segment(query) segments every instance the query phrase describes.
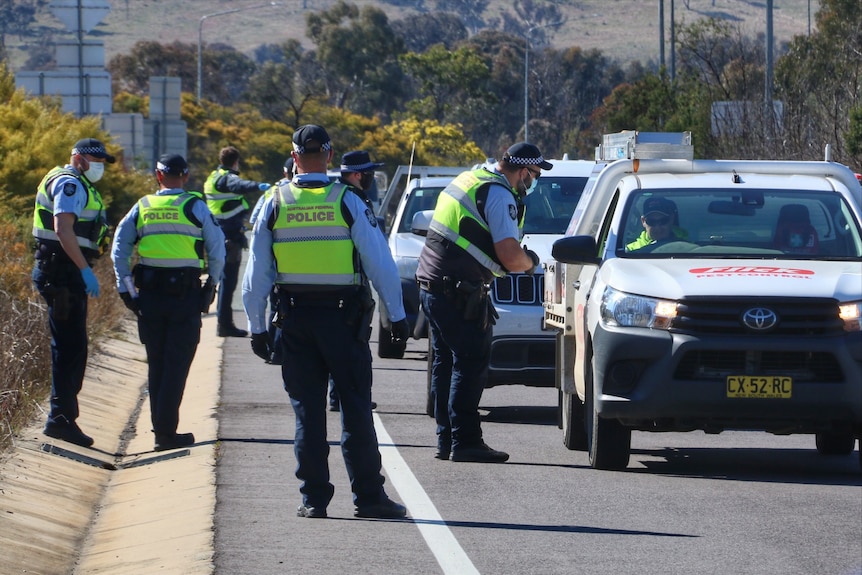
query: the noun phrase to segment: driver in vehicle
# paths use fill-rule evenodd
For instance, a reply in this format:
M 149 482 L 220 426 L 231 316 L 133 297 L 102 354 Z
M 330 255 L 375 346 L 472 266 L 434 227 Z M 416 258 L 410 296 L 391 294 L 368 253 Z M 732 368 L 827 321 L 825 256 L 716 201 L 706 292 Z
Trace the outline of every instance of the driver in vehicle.
M 676 225 L 677 217 L 677 208 L 674 202 L 662 197 L 650 197 L 644 202 L 641 223 L 644 229 L 634 241 L 626 245 L 626 252 L 634 251 L 654 244 L 678 240 L 687 240 L 688 235 L 686 231 Z

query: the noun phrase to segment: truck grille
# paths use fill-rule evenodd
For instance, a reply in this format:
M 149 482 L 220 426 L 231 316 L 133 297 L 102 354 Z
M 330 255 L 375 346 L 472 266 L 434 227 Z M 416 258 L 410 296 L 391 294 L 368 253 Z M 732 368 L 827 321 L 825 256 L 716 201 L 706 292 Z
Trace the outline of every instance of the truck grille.
M 671 329 L 675 331 L 694 334 L 755 335 L 759 336 L 792 335 L 815 336 L 844 334 L 843 323 L 838 314 L 838 306 L 835 300 L 823 298 L 752 298 L 748 297 L 718 298 L 688 298 L 681 301 Z M 746 326 L 742 319 L 747 310 L 761 308 L 772 311 L 778 318 L 773 328 L 759 332 Z
M 675 379 L 710 381 L 723 381 L 728 375 L 776 375 L 793 377 L 794 382 L 811 382 L 836 383 L 844 381 L 843 371 L 832 353 L 824 352 L 728 350 L 700 350 L 687 352 L 678 365 L 674 375 Z
M 540 274 L 529 275 L 515 273 L 496 279 L 491 285 L 491 292 L 494 303 L 516 305 L 541 305 L 544 286 L 544 276 Z

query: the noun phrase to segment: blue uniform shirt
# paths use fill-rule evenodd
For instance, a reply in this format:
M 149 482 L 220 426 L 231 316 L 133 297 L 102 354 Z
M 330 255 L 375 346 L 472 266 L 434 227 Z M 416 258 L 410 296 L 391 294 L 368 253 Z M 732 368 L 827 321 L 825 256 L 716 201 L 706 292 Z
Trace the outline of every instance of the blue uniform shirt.
M 64 213 L 72 213 L 78 218 L 88 202 L 88 193 L 84 185 L 80 179 L 64 174 L 55 179 L 47 191 L 52 196 L 53 204 L 53 212 L 55 216 Z M 67 164 L 64 168 L 74 173 L 80 173 L 71 164 Z
M 122 281 L 124 277 L 131 275 L 130 260 L 138 237 L 137 233 L 138 203 L 136 203 L 122 220 L 117 227 L 112 246 L 111 255 L 114 265 L 117 282 L 118 292 L 123 293 L 128 291 Z M 224 266 L 226 254 L 224 234 L 207 206 L 204 200 L 192 202 L 192 213 L 203 225 L 202 231 L 207 259 L 209 275 L 216 281 L 220 279 Z M 177 195 L 185 192 L 181 188 L 159 190 L 155 195 Z
M 516 201 L 511 192 L 503 186 L 498 184 L 492 184 L 489 188 L 484 211 L 493 242 L 496 243 L 510 237 L 520 242 L 520 232 L 518 228 Z M 506 177 L 494 168 L 493 172 L 500 176 Z
M 406 318 L 403 307 L 400 280 L 396 266 L 383 236 L 377 228 L 377 222 L 373 213 L 355 193 L 344 193 L 343 201 L 354 221 L 350 229 L 350 236 L 360 256 L 363 272 L 370 280 L 393 322 Z M 266 312 L 267 300 L 275 280 L 276 268 L 272 245 L 272 232 L 267 226 L 272 215 L 276 198 L 274 193 L 263 205 L 254 225 L 249 257 L 242 284 L 243 303 L 248 319 L 250 333 L 257 334 L 267 332 Z M 329 185 L 330 181 L 326 174 L 299 174 L 292 181 L 298 185 L 316 183 L 320 186 Z

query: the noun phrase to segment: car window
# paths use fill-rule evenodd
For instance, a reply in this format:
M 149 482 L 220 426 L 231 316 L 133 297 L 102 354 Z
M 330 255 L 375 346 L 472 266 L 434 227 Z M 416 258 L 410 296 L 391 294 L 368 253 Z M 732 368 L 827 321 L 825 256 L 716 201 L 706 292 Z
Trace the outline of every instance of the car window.
M 407 233 L 411 232 L 411 227 L 414 215 L 420 211 L 431 210 L 435 208 L 438 195 L 442 191 L 443 187 L 431 187 L 427 188 L 417 188 L 413 190 L 407 198 L 403 214 L 396 233 Z
M 630 195 L 621 222 L 617 254 L 628 257 L 729 257 L 862 258 L 862 244 L 860 228 L 842 197 L 830 192 L 785 190 L 698 190 L 652 190 L 648 193 L 638 193 Z M 662 206 L 660 210 L 644 216 L 645 207 Z
M 584 177 L 554 177 L 543 175 L 537 182 L 535 188 L 524 198 L 525 210 L 524 233 L 541 234 L 561 234 L 565 232 L 588 178 Z

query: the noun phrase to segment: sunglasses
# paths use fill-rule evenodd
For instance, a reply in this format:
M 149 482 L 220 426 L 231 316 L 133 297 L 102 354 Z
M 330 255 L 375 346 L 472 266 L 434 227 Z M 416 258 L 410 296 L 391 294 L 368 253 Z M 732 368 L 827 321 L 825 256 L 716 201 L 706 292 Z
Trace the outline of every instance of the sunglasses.
M 525 168 L 530 174 L 531 175 L 533 179 L 539 179 L 541 175 L 541 170 L 538 170 L 534 171 L 529 168 Z
M 670 222 L 670 218 L 666 216 L 660 216 L 656 217 L 649 217 L 645 218 L 646 224 L 650 226 L 661 226 L 666 225 Z

